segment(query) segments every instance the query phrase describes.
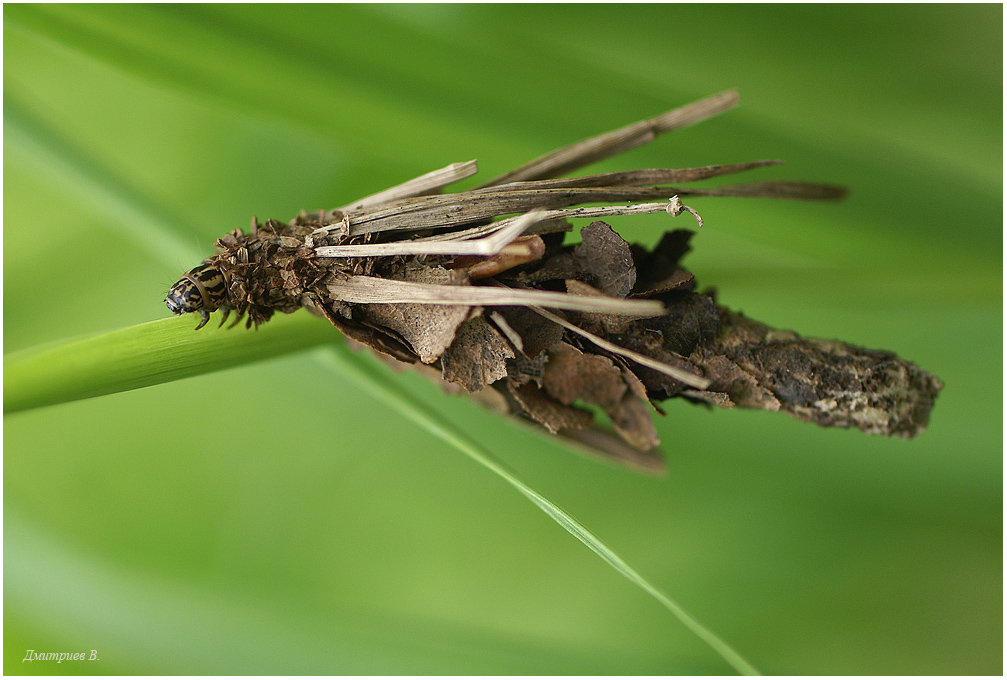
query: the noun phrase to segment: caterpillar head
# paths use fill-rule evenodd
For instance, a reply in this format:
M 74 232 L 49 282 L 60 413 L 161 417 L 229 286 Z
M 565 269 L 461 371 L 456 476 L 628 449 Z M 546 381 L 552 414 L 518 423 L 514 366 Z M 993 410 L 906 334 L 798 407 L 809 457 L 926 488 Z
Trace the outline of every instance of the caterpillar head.
M 202 328 L 208 321 L 210 312 L 224 306 L 227 300 L 227 287 L 221 271 L 206 262 L 188 271 L 171 287 L 165 300 L 167 308 L 174 314 L 179 315 L 192 312 L 200 312 L 201 320 L 196 329 Z

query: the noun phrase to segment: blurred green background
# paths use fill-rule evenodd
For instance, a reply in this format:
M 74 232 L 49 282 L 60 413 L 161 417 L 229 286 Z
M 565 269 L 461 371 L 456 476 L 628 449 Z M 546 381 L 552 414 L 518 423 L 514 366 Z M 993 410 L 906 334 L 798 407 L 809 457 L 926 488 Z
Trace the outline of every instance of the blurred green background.
M 995 674 L 1002 673 L 1002 6 L 449 5 L 4 6 L 4 352 L 167 316 L 162 296 L 181 273 L 210 253 L 213 239 L 257 216 L 288 219 L 302 208 L 333 207 L 448 163 L 479 157 L 484 180 L 553 148 L 737 86 L 740 108 L 589 169 L 599 171 L 785 158 L 789 165 L 752 174 L 845 183 L 852 193 L 842 205 L 696 198 L 706 223 L 686 264 L 728 304 L 772 325 L 897 351 L 945 380 L 928 432 L 911 442 L 822 429 L 774 414 L 712 411 L 672 401 L 659 425 L 670 470 L 659 480 L 589 460 L 407 374 L 393 377 L 504 459 L 766 673 Z M 729 672 L 729 668 L 653 600 L 623 579 L 495 476 L 387 408 L 307 353 L 146 389 L 11 415 L 4 418 L 4 671 L 10 673 L 648 674 Z M 675 223 L 655 216 L 612 221 L 628 239 L 651 243 Z M 99 662 L 21 662 L 27 651 L 98 651 Z

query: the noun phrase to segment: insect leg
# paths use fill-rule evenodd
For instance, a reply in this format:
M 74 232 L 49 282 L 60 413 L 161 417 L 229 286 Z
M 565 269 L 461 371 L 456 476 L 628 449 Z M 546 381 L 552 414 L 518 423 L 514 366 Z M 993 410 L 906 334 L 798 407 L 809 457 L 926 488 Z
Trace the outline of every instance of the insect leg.
M 238 312 L 235 319 L 228 327 L 228 329 L 234 328 L 242 319 L 244 315 L 243 313 L 239 312 Z
M 208 322 L 210 313 L 205 307 L 198 310 L 201 316 L 201 321 L 195 330 L 198 330 L 204 326 Z

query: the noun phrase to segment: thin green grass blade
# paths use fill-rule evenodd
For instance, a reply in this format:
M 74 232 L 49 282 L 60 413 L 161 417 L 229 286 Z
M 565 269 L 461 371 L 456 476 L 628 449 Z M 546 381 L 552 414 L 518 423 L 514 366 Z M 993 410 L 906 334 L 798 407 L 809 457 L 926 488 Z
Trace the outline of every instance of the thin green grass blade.
M 573 517 L 532 487 L 482 446 L 417 399 L 397 388 L 383 375 L 366 364 L 359 353 L 354 353 L 344 342 L 316 353 L 319 361 L 351 376 L 361 386 L 422 428 L 446 442 L 501 477 L 529 499 L 561 526 L 588 547 L 618 572 L 656 599 L 691 631 L 707 644 L 739 673 L 746 675 L 759 675 L 758 671 L 736 651 L 635 570 L 613 550 Z
M 4 414 L 144 387 L 215 371 L 304 349 L 338 339 L 338 333 L 325 321 L 302 312 L 291 315 L 279 315 L 256 332 L 207 326 L 198 333 L 193 332 L 193 317 L 163 319 L 95 335 L 28 349 L 4 357 Z

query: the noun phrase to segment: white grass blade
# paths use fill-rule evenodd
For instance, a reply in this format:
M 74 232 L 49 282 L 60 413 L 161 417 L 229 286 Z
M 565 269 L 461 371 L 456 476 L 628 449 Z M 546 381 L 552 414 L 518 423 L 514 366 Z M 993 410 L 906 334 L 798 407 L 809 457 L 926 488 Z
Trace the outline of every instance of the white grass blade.
M 352 276 L 346 279 L 331 283 L 326 287 L 335 299 L 357 304 L 397 304 L 402 303 L 483 306 L 536 306 L 578 311 L 638 316 L 644 318 L 659 316 L 665 312 L 663 304 L 656 300 L 633 300 L 604 296 L 585 296 L 533 289 L 515 289 L 480 286 L 428 284 L 364 276 Z
M 487 256 L 496 254 L 521 233 L 540 222 L 557 219 L 591 219 L 611 216 L 634 215 L 667 212 L 675 217 L 684 209 L 695 215 L 702 227 L 702 221 L 692 208 L 682 206 L 677 196 L 672 196 L 669 202 L 616 206 L 581 207 L 565 209 L 537 210 L 515 217 L 508 218 L 453 234 L 430 238 L 386 243 L 315 247 L 316 257 L 367 257 L 435 255 L 456 256 L 468 255 Z M 494 234 L 483 238 L 474 238 L 486 234 Z
M 476 159 L 465 162 L 454 163 L 440 169 L 435 170 L 390 188 L 363 198 L 339 208 L 340 211 L 361 209 L 376 206 L 390 201 L 417 196 L 476 174 L 478 168 Z

